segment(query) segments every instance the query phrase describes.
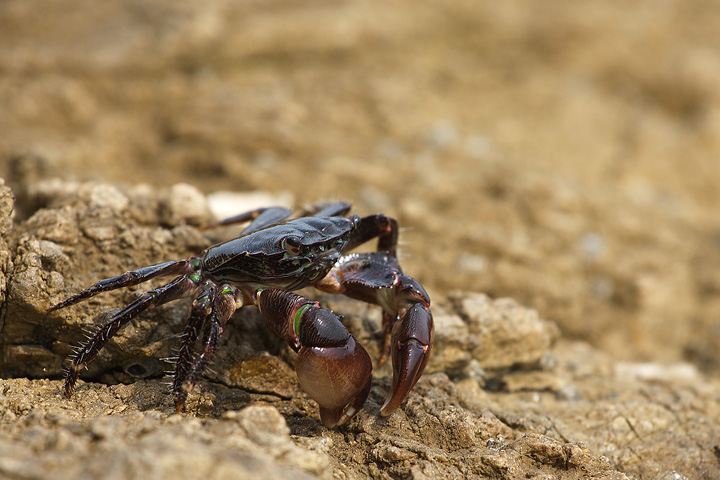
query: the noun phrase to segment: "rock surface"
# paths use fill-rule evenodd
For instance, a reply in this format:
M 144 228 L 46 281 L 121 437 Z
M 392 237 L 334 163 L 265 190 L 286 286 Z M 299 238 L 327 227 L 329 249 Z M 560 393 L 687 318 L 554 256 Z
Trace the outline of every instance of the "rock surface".
M 320 425 L 315 404 L 300 389 L 293 370 L 294 354 L 270 333 L 253 307 L 242 310 L 230 321 L 212 369 L 190 398 L 188 416 L 176 416 L 162 373 L 172 367 L 162 359 L 171 356 L 189 307 L 184 300 L 144 314 L 121 331 L 88 369 L 72 399 L 63 398 L 60 378 L 63 360 L 82 337 L 83 328 L 102 322 L 104 312 L 128 303 L 135 294 L 125 291 L 103 294 L 79 305 L 47 314 L 46 307 L 98 280 L 133 267 L 196 253 L 212 240 L 189 224 L 167 225 L 161 220 L 174 191 L 175 212 L 192 212 L 185 220 L 198 222 L 204 196 L 187 193 L 186 186 L 155 192 L 100 183 L 65 184 L 54 182 L 34 186 L 34 191 L 50 199 L 57 192 L 67 192 L 11 229 L 5 273 L 8 287 L 2 313 L 0 380 L 0 415 L 4 434 L 0 442 L 0 473 L 10 478 L 146 478 L 149 471 L 154 477 L 199 478 L 389 478 L 602 478 L 712 478 L 719 475 L 720 386 L 689 365 L 668 366 L 619 362 L 581 342 L 562 339 L 556 326 L 511 299 L 492 299 L 483 294 L 459 291 L 433 299 L 437 333 L 434 352 L 426 373 L 400 409 L 386 419 L 377 415 L 390 381 L 388 365 L 376 369 L 374 385 L 363 411 L 345 427 L 329 430 Z M 367 346 L 372 357 L 377 359 L 380 315 L 377 308 L 339 297 L 318 294 L 307 292 L 345 317 L 348 328 Z M 5 208 L 0 224 L 9 226 L 11 209 Z M 142 291 L 144 284 L 127 290 Z

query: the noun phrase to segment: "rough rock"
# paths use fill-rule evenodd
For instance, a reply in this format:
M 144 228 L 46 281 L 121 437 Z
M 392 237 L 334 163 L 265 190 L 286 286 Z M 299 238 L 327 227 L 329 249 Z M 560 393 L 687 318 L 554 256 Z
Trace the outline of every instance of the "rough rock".
M 9 272 L 12 268 L 10 250 L 10 246 L 8 242 L 12 227 L 12 216 L 14 208 L 14 197 L 9 187 L 5 186 L 5 180 L 0 178 L 0 321 L 3 317 L 3 311 L 6 305 L 7 285 Z
M 243 309 L 229 322 L 212 369 L 190 397 L 188 416 L 176 416 L 161 373 L 172 366 L 162 359 L 171 356 L 187 314 L 188 301 L 180 301 L 144 314 L 121 331 L 84 374 L 73 398 L 62 397 L 61 366 L 72 345 L 82 340 L 82 328 L 101 323 L 105 313 L 127 303 L 147 285 L 99 296 L 79 305 L 47 314 L 49 305 L 100 279 L 134 267 L 197 253 L 210 239 L 190 225 L 163 225 L 163 202 L 171 192 L 91 183 L 52 201 L 12 229 L 8 288 L 0 337 L 0 418 L 4 435 L 0 442 L 0 474 L 12 478 L 144 478 L 148 474 L 181 478 L 361 478 L 559 478 L 564 479 L 685 478 L 713 478 L 720 474 L 716 455 L 720 433 L 720 385 L 688 365 L 641 364 L 617 361 L 584 343 L 562 339 L 556 326 L 512 299 L 492 299 L 480 293 L 456 291 L 446 297 L 433 297 L 437 331 L 434 355 L 426 373 L 401 407 L 387 419 L 377 416 L 392 376 L 388 365 L 374 369 L 374 385 L 364 409 L 345 427 L 328 430 L 320 424 L 315 403 L 300 389 L 293 370 L 294 354 L 268 330 L 254 308 Z M 378 308 L 343 298 L 306 292 L 345 316 L 346 324 L 376 359 L 380 337 Z M 117 233 L 107 236 L 82 227 L 83 223 Z M 181 195 L 196 206 L 198 199 Z M 55 182 L 54 191 L 68 191 Z
M 85 392 L 95 403 L 102 402 L 101 409 L 83 402 L 85 412 L 88 416 L 58 405 L 58 382 L 13 380 L 4 382 L 0 401 L 4 410 L 3 421 L 5 434 L 0 442 L 0 474 L 6 478 L 94 478 L 117 479 L 162 478 L 215 479 L 238 478 L 330 478 L 330 461 L 327 454 L 299 446 L 291 439 L 284 419 L 273 406 L 252 406 L 240 411 L 229 412 L 220 419 L 183 418 L 158 411 L 139 412 L 132 390 L 120 385 L 112 389 L 100 388 Z M 16 404 L 11 400 L 21 397 L 24 403 Z M 156 390 L 158 385 L 148 387 Z

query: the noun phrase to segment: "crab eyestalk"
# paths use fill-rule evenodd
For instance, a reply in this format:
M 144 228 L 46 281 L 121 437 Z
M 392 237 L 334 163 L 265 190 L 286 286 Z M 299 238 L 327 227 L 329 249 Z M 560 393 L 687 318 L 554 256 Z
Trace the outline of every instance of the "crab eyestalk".
M 318 403 L 321 421 L 328 428 L 343 424 L 353 417 L 362 407 L 370 390 L 372 374 L 372 363 L 365 349 L 343 326 L 339 316 L 302 296 L 282 290 L 269 288 L 259 291 L 256 297 L 258 307 L 271 328 L 297 352 L 296 371 L 301 387 L 314 400 Z

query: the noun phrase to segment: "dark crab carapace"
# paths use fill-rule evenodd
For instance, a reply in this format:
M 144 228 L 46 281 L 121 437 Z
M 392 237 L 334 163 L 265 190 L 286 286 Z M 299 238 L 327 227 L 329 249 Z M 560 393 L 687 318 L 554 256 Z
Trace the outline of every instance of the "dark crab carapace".
M 257 209 L 211 225 L 216 226 L 251 221 L 240 237 L 208 248 L 201 256 L 148 266 L 100 281 L 83 291 L 51 307 L 50 311 L 66 307 L 105 291 L 138 284 L 159 276 L 176 276 L 170 283 L 145 293 L 113 316 L 80 348 L 72 359 L 65 382 L 65 395 L 72 395 L 80 370 L 88 365 L 108 341 L 122 326 L 145 310 L 187 296 L 194 298 L 178 355 L 172 388 L 177 412 L 184 412 L 187 397 L 212 358 L 227 321 L 239 307 L 255 304 L 272 330 L 297 352 L 296 370 L 301 388 L 318 403 L 322 423 L 329 427 L 345 423 L 359 411 L 367 398 L 371 385 L 372 365 L 366 350 L 343 326 L 338 316 L 315 301 L 291 292 L 309 286 L 380 305 L 383 310 L 384 343 L 380 363 L 391 357 L 393 366 L 393 383 L 379 414 L 388 416 L 398 407 L 421 376 L 430 355 L 434 330 L 429 297 L 417 280 L 403 274 L 396 257 L 398 228 L 395 220 L 379 213 L 362 218 L 355 215 L 345 217 L 350 208 L 345 202 L 313 207 L 290 219 L 290 210 L 278 207 Z M 374 238 L 378 239 L 377 251 L 370 253 L 345 253 Z

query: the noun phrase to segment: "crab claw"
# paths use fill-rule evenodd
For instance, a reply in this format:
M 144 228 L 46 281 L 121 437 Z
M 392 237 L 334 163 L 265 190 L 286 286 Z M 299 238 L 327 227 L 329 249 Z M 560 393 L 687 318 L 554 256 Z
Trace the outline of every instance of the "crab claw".
M 344 346 L 330 347 L 302 347 L 299 352 L 296 364 L 296 372 L 302 389 L 314 400 L 318 403 L 321 421 L 328 428 L 343 424 L 353 417 L 362 407 L 370 390 L 372 375 L 372 364 L 369 356 L 364 348 L 352 335 L 348 335 L 347 342 Z
M 434 332 L 434 326 L 432 314 L 428 307 L 422 303 L 414 303 L 393 326 L 391 337 L 391 350 L 393 369 L 393 380 L 391 389 L 380 411 L 380 415 L 388 417 L 403 401 L 420 377 L 429 359 Z

